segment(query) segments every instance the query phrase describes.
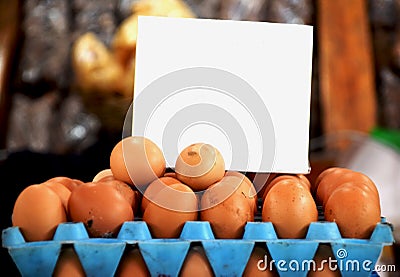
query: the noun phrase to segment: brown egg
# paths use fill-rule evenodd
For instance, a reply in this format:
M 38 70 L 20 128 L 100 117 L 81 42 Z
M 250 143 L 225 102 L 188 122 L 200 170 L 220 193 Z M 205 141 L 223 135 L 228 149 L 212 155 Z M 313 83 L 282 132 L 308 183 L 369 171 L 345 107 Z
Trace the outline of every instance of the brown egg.
M 133 211 L 131 206 L 123 195 L 113 186 L 102 183 L 85 183 L 72 191 L 68 205 L 71 219 L 76 222 L 83 222 L 91 237 L 112 237 L 116 236 L 123 222 L 133 220 Z
M 225 175 L 223 176 L 235 176 L 241 178 L 244 183 L 248 188 L 248 192 L 246 194 L 250 195 L 249 196 L 257 199 L 257 193 L 253 185 L 253 184 L 248 177 L 247 177 L 243 174 L 237 171 L 226 171 Z
M 279 238 L 289 239 L 304 238 L 307 232 L 310 223 L 318 220 L 318 213 L 316 205 L 310 191 L 298 179 L 292 178 L 288 178 L 280 181 L 273 186 L 268 193 L 265 198 L 262 210 L 262 220 L 266 222 L 272 222 Z
M 178 157 L 175 164 L 175 170 L 177 179 L 191 187 L 195 191 L 199 191 L 204 190 L 213 184 L 221 180 L 225 173 L 225 164 L 223 158 L 218 150 L 212 145 L 201 143 L 196 143 L 185 148 Z
M 40 185 L 31 185 L 27 187 L 20 193 L 15 202 L 12 217 L 12 224 L 19 227 L 26 241 L 36 241 L 51 240 L 57 227 L 61 223 L 66 222 L 67 218 L 66 213 L 60 198 L 53 190 L 46 186 Z
M 182 266 L 179 276 L 182 277 L 190 277 L 195 275 L 197 277 L 210 277 L 214 276 L 214 273 L 203 248 L 199 246 L 193 246 L 189 251 Z
M 126 183 L 133 185 L 133 184 L 140 189 L 145 187 L 157 178 L 163 176 L 166 169 L 166 163 L 162 152 L 156 144 L 147 138 L 134 136 L 130 136 L 123 139 L 115 145 L 110 156 L 110 167 L 115 178 Z
M 122 195 L 132 208 L 135 207 L 136 203 L 137 197 L 133 189 L 127 184 L 121 181 L 117 180 L 112 180 L 108 181 L 100 181 L 96 183 L 103 183 L 106 185 L 110 185 L 113 187 Z
M 283 180 L 291 179 L 295 181 L 300 181 L 300 182 L 304 187 L 305 189 L 310 190 L 311 184 L 310 186 L 310 182 L 306 182 L 300 175 L 291 175 L 283 174 L 285 175 L 278 175 L 268 184 L 264 190 L 263 198 L 264 200 L 266 196 L 272 187 L 276 184 Z M 301 176 L 305 176 L 303 175 L 301 175 Z
M 372 233 L 377 223 L 380 222 L 380 207 L 378 204 L 371 200 L 370 195 L 364 190 L 350 182 L 349 183 L 343 184 L 335 190 L 333 192 L 326 202 L 324 210 L 325 220 L 336 222 L 343 238 L 353 238 L 368 239 Z
M 371 179 L 362 173 L 353 171 L 354 172 L 348 172 L 341 175 L 337 180 L 334 185 L 330 186 L 327 187 L 326 191 L 326 195 L 324 199 L 323 198 L 324 203 L 325 203 L 332 193 L 332 192 L 343 184 L 347 182 L 352 182 L 358 185 L 363 189 L 372 197 L 375 199 L 376 203 L 380 204 L 379 193 L 375 185 Z
M 58 176 L 60 177 L 55 177 L 48 180 L 46 182 L 56 183 L 60 183 L 66 187 L 71 191 L 78 186 L 82 185 L 83 183 L 83 182 L 77 179 L 72 179 L 68 177 Z
M 320 244 L 315 255 L 313 267 L 311 267 L 307 276 L 310 277 L 340 277 L 341 275 L 336 262 L 333 262 L 336 260 L 331 248 L 329 245 Z
M 154 200 L 148 203 L 143 215 L 143 219 L 147 224 L 152 235 L 157 238 L 178 238 L 186 221 L 195 221 L 198 217 L 198 202 L 195 194 L 191 188 L 181 183 L 177 183 L 166 187 L 158 192 Z
M 151 276 L 148 270 L 144 260 L 138 248 L 134 248 L 124 253 L 123 257 L 122 257 L 116 273 L 116 277 L 128 277 L 132 276 L 139 277 L 149 277 Z
M 330 186 L 334 186 L 337 181 L 337 180 L 342 174 L 347 172 L 351 172 L 351 170 L 344 168 L 340 168 L 334 167 L 336 168 L 331 168 L 324 171 L 317 177 L 316 184 L 317 182 L 315 194 L 317 203 L 319 204 L 323 204 L 325 199 L 329 196 L 327 192 Z
M 242 237 L 244 232 L 244 228 L 247 222 L 254 221 L 254 212 L 253 207 L 250 203 L 248 198 L 245 194 L 239 193 L 235 193 L 235 191 L 241 183 L 241 179 L 235 176 L 226 176 L 219 182 L 208 188 L 204 193 L 201 200 L 201 207 L 200 218 L 204 221 L 209 221 L 212 229 L 216 238 L 231 239 L 237 239 Z
M 370 186 L 365 183 L 367 182 L 362 181 L 357 178 L 356 177 L 354 181 L 348 181 L 354 186 L 358 187 L 363 190 L 370 196 L 370 200 L 376 204 L 378 206 L 380 206 L 380 201 L 379 196 L 376 192 L 372 190 Z M 343 185 L 348 183 L 345 182 L 343 183 L 341 183 L 337 184 L 335 189 L 330 188 L 332 189 L 329 191 L 328 200 L 330 196 L 336 189 L 337 189 L 341 187 Z M 325 203 L 328 201 L 326 200 L 323 202 Z
M 255 214 L 257 211 L 257 202 L 258 200 L 257 193 L 251 181 L 243 174 L 239 172 L 235 171 L 228 171 L 225 173 L 225 177 L 228 176 L 234 176 L 238 177 L 242 179 L 242 181 L 239 186 L 239 188 L 234 192 L 243 193 L 248 198 L 251 206 Z
M 112 173 L 111 169 L 104 169 L 96 174 L 92 181 L 92 182 L 105 181 L 110 181 L 115 180 L 115 179 Z
M 250 257 L 245 269 L 243 273 L 243 277 L 260 277 L 279 276 L 273 267 L 272 259 L 265 248 L 256 245 L 253 250 Z
M 320 181 L 317 191 L 316 196 L 318 201 L 324 206 L 327 200 L 335 189 L 339 186 L 344 183 L 350 182 L 355 182 L 359 183 L 361 182 L 367 186 L 366 190 L 371 196 L 375 198 L 379 204 L 379 194 L 377 189 L 374 183 L 365 175 L 359 172 L 358 172 L 343 168 L 336 168 L 336 169 L 325 175 Z
M 305 175 L 301 174 L 296 174 L 295 176 L 300 179 L 301 182 L 307 186 L 310 191 L 311 191 L 312 188 L 311 184 L 309 180 Z
M 149 201 L 154 201 L 154 199 L 158 193 L 159 192 L 167 186 L 174 184 L 181 183 L 180 181 L 174 178 L 170 177 L 162 177 L 153 181 L 146 189 L 143 195 L 141 206 L 142 212 L 144 212 L 147 206 Z
M 321 181 L 324 177 L 338 170 L 340 171 L 344 168 L 336 167 L 331 167 L 322 171 L 317 177 L 312 187 L 313 194 L 314 192 L 315 194 Z M 345 170 L 347 170 L 346 168 Z
M 69 277 L 71 276 L 82 277 L 86 276 L 83 268 L 78 257 L 73 248 L 74 247 L 68 247 L 62 249 L 55 268 L 52 276 L 57 277 Z
M 68 203 L 71 192 L 67 187 L 62 184 L 57 182 L 48 181 L 42 184 L 42 185 L 46 186 L 53 190 L 59 197 L 61 201 L 66 212 L 67 214 L 68 212 Z

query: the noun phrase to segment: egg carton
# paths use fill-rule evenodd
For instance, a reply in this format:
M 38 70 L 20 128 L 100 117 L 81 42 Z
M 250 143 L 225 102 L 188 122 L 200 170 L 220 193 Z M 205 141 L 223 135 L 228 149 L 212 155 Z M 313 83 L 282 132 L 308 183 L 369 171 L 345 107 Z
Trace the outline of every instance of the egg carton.
M 130 221 L 123 224 L 116 238 L 89 238 L 83 223 L 62 223 L 57 228 L 52 241 L 26 242 L 18 227 L 10 227 L 2 231 L 2 244 L 8 251 L 19 270 L 22 276 L 51 276 L 53 272 L 63 245 L 73 245 L 85 272 L 89 276 L 114 276 L 125 249 L 129 245 L 139 248 L 151 276 L 178 276 L 186 256 L 191 246 L 201 244 L 205 251 L 208 260 L 216 276 L 241 276 L 246 266 L 255 245 L 265 245 L 272 259 L 287 264 L 286 268 L 275 266 L 280 276 L 307 276 L 308 268 L 299 266 L 313 259 L 320 244 L 330 244 L 336 260 L 340 261 L 342 265 L 359 263 L 368 260 L 369 269 L 373 268 L 377 261 L 384 245 L 392 245 L 394 241 L 391 225 L 383 219 L 375 228 L 370 239 L 354 239 L 342 238 L 336 223 L 332 222 L 314 222 L 310 225 L 305 239 L 279 239 L 271 222 L 250 222 L 246 224 L 243 239 L 215 239 L 209 222 L 201 221 L 192 221 L 186 222 L 178 239 L 153 239 L 147 225 L 144 221 Z M 371 276 L 376 273 L 360 267 L 357 271 L 350 267 L 340 266 L 342 276 Z

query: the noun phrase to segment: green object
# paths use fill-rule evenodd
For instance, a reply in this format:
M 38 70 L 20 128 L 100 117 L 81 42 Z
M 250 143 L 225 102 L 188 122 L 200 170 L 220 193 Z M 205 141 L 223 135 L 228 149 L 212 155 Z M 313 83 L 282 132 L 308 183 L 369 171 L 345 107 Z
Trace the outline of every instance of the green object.
M 388 128 L 375 127 L 370 133 L 371 137 L 376 140 L 390 146 L 398 151 L 400 151 L 400 130 L 386 129 Z

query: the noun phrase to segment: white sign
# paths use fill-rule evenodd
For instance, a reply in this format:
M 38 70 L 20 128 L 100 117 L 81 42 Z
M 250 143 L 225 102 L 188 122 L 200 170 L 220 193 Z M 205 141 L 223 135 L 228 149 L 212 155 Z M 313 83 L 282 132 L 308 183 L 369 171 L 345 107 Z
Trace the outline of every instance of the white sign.
M 145 136 L 154 141 L 163 150 L 168 166 L 173 168 L 179 152 L 190 144 L 198 142 L 210 143 L 219 149 L 225 160 L 227 169 L 242 171 L 260 172 L 309 173 L 308 155 L 313 33 L 312 26 L 261 22 L 140 16 L 138 23 L 138 34 L 136 56 L 133 119 L 133 135 Z

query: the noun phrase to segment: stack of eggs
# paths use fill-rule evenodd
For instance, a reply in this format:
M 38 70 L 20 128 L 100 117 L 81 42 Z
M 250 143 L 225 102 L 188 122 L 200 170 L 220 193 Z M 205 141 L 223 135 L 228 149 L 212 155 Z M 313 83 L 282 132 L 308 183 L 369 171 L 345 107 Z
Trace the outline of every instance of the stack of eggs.
M 343 168 L 329 168 L 320 174 L 315 183 L 311 183 L 304 175 L 281 174 L 267 180 L 261 191 L 257 192 L 251 180 L 239 171 L 225 171 L 225 162 L 220 152 L 214 146 L 203 143 L 192 144 L 181 151 L 176 160 L 174 171 L 167 169 L 163 153 L 155 143 L 145 137 L 129 136 L 117 143 L 110 154 L 110 168 L 102 170 L 89 182 L 63 177 L 56 177 L 39 184 L 32 185 L 22 190 L 15 203 L 12 218 L 13 225 L 18 226 L 26 241 L 36 241 L 51 240 L 58 225 L 64 222 L 83 222 L 90 237 L 116 237 L 123 223 L 141 218 L 147 225 L 153 238 L 178 238 L 186 221 L 209 221 L 216 239 L 242 239 L 247 222 L 254 221 L 256 213 L 261 213 L 261 221 L 272 222 L 279 239 L 305 239 L 310 223 L 318 220 L 317 204 L 322 206 L 325 220 L 336 222 L 343 238 L 353 238 L 368 239 L 380 219 L 380 206 L 378 190 L 373 182 L 364 174 Z M 206 260 L 202 249 L 194 249 L 189 256 L 196 260 Z M 135 263 L 127 263 L 128 268 L 141 261 L 136 250 L 131 255 Z M 125 258 L 121 263 L 121 268 L 125 267 Z M 262 209 L 258 209 L 258 202 L 262 203 Z

